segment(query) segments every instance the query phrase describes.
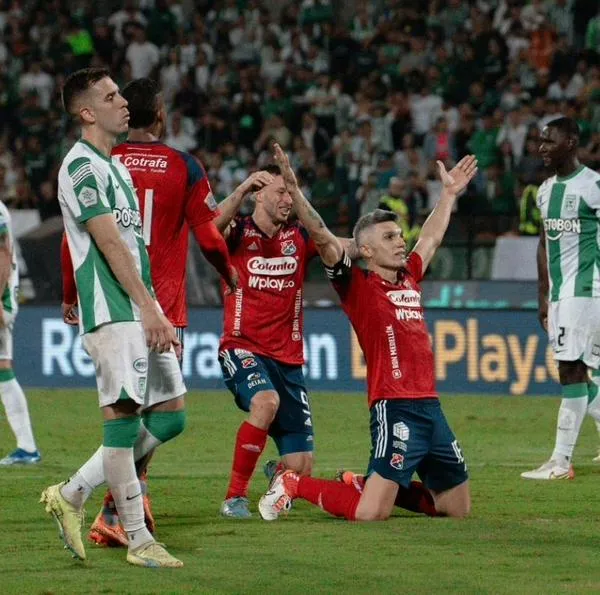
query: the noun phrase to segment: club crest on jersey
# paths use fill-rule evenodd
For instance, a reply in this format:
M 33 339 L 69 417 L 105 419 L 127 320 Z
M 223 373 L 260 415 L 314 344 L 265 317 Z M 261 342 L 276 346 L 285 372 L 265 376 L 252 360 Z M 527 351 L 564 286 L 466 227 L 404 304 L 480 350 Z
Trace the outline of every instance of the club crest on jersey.
M 577 195 L 571 194 L 565 196 L 565 209 L 568 211 L 577 211 L 578 207 L 578 199 Z
M 286 240 L 282 242 L 281 247 L 281 251 L 284 256 L 291 256 L 296 253 L 297 249 L 295 244 L 293 240 Z
M 392 453 L 392 456 L 390 462 L 390 466 L 397 470 L 402 470 L 403 468 L 404 459 L 404 455 L 400 453 Z

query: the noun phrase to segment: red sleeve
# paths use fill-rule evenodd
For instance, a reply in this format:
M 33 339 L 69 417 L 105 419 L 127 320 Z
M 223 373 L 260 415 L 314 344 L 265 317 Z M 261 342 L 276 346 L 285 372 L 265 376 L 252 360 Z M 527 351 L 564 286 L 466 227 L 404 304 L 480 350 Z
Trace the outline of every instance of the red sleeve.
M 418 284 L 423 278 L 423 265 L 421 256 L 416 252 L 412 251 L 407 260 L 406 268 L 409 273 L 415 280 Z
M 69 304 L 73 304 L 77 302 L 77 292 L 72 261 L 67 240 L 65 232 L 63 234 L 61 248 L 61 265 L 63 281 L 63 303 Z
M 214 198 L 207 175 L 204 169 L 196 159 L 187 153 L 180 153 L 184 160 L 187 170 L 188 188 L 185 216 L 186 220 L 192 229 L 197 226 L 213 220 L 218 214 L 217 204 Z
M 231 284 L 231 271 L 232 267 L 229 252 L 225 240 L 213 222 L 210 220 L 202 224 L 195 226 L 192 230 L 197 241 L 203 253 L 207 259 L 219 273 L 226 283 Z

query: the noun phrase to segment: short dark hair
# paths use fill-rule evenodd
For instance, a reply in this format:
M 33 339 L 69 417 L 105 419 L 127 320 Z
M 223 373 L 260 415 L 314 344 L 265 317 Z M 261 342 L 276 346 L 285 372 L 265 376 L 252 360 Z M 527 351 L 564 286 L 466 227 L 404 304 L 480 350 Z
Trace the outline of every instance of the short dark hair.
M 391 221 L 397 223 L 398 219 L 398 215 L 396 213 L 378 208 L 370 213 L 366 214 L 359 218 L 353 230 L 353 237 L 357 246 L 360 246 L 359 239 L 360 235 L 367 229 L 377 224 Z
M 159 84 L 151 78 L 139 78 L 127 84 L 123 89 L 121 95 L 128 101 L 129 117 L 129 127 L 135 129 L 146 128 L 153 125 L 157 118 L 157 112 L 159 108 L 159 99 L 161 92 Z
M 110 77 L 110 73 L 108 69 L 104 68 L 86 68 L 77 71 L 68 76 L 62 90 L 62 96 L 63 106 L 66 112 L 72 115 L 77 115 L 72 112 L 74 102 L 80 95 L 86 91 L 103 78 Z
M 561 117 L 552 120 L 545 125 L 551 128 L 554 128 L 559 131 L 567 137 L 574 137 L 578 142 L 580 138 L 580 128 L 578 124 L 574 119 L 566 117 Z
M 281 175 L 281 171 L 280 167 L 276 164 L 268 164 L 260 169 L 263 171 L 265 171 L 273 176 L 277 176 Z

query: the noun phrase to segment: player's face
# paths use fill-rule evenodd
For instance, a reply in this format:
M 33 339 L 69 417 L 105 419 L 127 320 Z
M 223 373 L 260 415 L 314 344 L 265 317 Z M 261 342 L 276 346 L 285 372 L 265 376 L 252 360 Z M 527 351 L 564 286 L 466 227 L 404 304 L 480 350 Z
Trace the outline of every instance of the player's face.
M 374 265 L 385 269 L 398 270 L 402 268 L 406 265 L 406 243 L 403 237 L 401 230 L 394 221 L 389 221 L 377 224 L 370 229 L 366 237 L 365 245 L 367 251 L 367 255 Z
M 257 193 L 257 209 L 263 209 L 274 224 L 279 225 L 287 222 L 292 209 L 292 200 L 287 190 L 281 175 L 274 177 L 273 182 Z
M 105 132 L 111 135 L 118 135 L 128 131 L 129 113 L 127 106 L 127 101 L 120 95 L 118 86 L 111 78 L 105 77 L 96 83 L 90 88 L 89 95 L 89 101 L 84 109 L 88 111 L 88 117 L 93 118 L 93 124 Z
M 540 138 L 539 153 L 545 166 L 553 170 L 560 166 L 565 160 L 572 149 L 568 137 L 556 128 L 545 126 L 541 133 Z

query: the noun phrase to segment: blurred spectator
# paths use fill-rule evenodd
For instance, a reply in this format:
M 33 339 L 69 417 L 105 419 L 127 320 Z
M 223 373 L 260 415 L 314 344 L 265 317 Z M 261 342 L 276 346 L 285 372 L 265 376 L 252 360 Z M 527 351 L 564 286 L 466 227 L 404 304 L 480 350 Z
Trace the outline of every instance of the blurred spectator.
M 148 77 L 159 63 L 160 55 L 158 47 L 153 43 L 147 40 L 146 31 L 142 25 L 136 23 L 132 28 L 133 34 L 133 38 L 126 51 L 125 56 L 131 67 L 132 75 L 134 79 Z

